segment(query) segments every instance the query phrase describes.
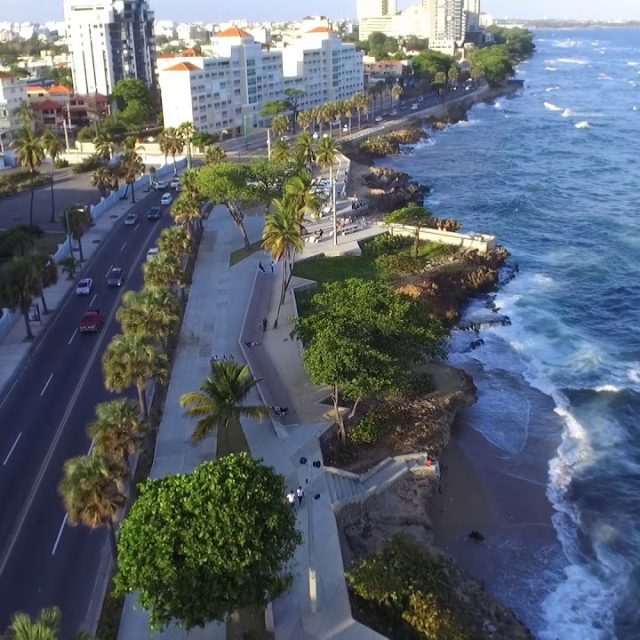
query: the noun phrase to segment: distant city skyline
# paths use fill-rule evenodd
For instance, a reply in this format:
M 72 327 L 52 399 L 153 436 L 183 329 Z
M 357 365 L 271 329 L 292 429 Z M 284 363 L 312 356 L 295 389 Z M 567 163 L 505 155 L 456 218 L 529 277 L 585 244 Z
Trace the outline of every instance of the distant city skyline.
M 178 5 L 172 0 L 149 0 L 157 18 L 188 22 L 197 21 L 214 23 L 243 18 L 257 21 L 280 20 L 296 20 L 304 17 L 299 4 L 294 2 L 280 3 L 274 6 L 261 0 L 240 0 L 223 6 L 211 4 L 207 5 L 200 0 L 182 0 Z M 636 0 L 610 0 L 606 3 L 586 3 L 582 0 L 519 0 L 515 11 L 513 0 L 482 0 L 482 10 L 496 17 L 529 18 L 616 19 L 640 19 L 640 3 Z M 41 0 L 1 0 L 0 21 L 12 21 L 43 22 L 63 19 L 62 0 L 49 0 L 44 7 Z M 323 0 L 323 2 L 307 4 L 307 14 L 320 14 L 335 18 L 355 18 L 356 0 Z M 411 4 L 411 0 L 403 0 L 397 3 L 401 9 Z

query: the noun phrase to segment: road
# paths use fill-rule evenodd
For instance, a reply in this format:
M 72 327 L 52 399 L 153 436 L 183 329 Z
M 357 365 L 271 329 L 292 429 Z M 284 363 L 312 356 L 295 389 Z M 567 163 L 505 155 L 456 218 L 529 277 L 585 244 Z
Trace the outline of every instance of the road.
M 96 404 L 114 398 L 104 387 L 101 365 L 102 355 L 111 338 L 120 329 L 114 317 L 125 289 L 140 289 L 142 282 L 141 266 L 161 230 L 172 223 L 166 206 L 161 220 L 151 223 L 144 217 L 148 208 L 159 203 L 160 193 L 152 193 L 135 206 L 141 221 L 134 227 L 125 227 L 119 222 L 85 268 L 81 275 L 94 278 L 94 293 L 82 298 L 71 295 L 65 299 L 29 354 L 23 369 L 13 384 L 0 399 L 0 590 L 0 631 L 5 629 L 14 611 L 36 614 L 43 607 L 56 605 L 62 608 L 62 639 L 71 638 L 82 626 L 100 585 L 100 564 L 108 557 L 107 532 L 64 526 L 65 512 L 57 490 L 64 462 L 70 457 L 86 454 L 90 446 L 85 432 L 87 424 L 92 421 Z M 82 335 L 75 330 L 83 313 L 88 307 L 101 309 L 106 321 L 98 334 Z M 111 265 L 125 268 L 126 280 L 122 289 L 108 289 L 105 278 Z
M 66 207 L 79 202 L 86 204 L 95 204 L 100 200 L 98 190 L 90 184 L 92 172 L 73 174 L 70 168 L 54 170 L 54 192 L 55 218 L 53 223 L 50 222 L 51 214 L 51 192 L 50 185 L 41 186 L 34 190 L 33 222 L 46 231 L 64 232 L 59 219 Z M 9 228 L 21 224 L 28 224 L 29 220 L 30 200 L 30 189 L 18 194 L 0 199 L 0 229 Z M 45 175 L 50 171 L 46 165 L 39 170 Z

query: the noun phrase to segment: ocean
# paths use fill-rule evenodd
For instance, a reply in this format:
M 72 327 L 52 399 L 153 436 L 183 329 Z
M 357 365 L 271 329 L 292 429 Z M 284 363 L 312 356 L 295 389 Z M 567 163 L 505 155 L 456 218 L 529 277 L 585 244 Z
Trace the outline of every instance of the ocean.
M 463 230 L 494 233 L 520 268 L 515 278 L 504 282 L 497 292 L 474 301 L 465 312 L 463 322 L 477 322 L 479 331 L 454 331 L 450 361 L 472 372 L 479 390 L 479 402 L 465 415 L 468 422 L 524 475 L 544 464 L 545 491 L 552 505 L 556 543 L 532 557 L 515 553 L 512 568 L 497 595 L 515 610 L 541 640 L 629 640 L 640 638 L 640 370 L 640 29 L 537 30 L 535 55 L 520 65 L 517 76 L 526 82 L 522 93 L 472 108 L 467 121 L 450 127 L 385 164 L 404 171 L 433 189 L 425 204 L 440 218 L 455 217 L 463 223 Z M 532 441 L 553 443 L 549 456 L 539 456 L 539 447 L 527 446 Z M 511 324 L 494 323 L 504 315 Z

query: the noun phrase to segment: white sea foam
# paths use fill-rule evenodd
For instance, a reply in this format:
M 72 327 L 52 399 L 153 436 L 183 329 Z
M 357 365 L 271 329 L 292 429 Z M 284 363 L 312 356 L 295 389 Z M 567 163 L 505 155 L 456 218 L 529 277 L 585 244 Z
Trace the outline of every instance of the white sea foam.
M 598 75 L 598 79 L 600 80 L 609 81 L 613 81 L 613 78 L 607 74 L 601 73 Z
M 616 385 L 606 384 L 605 385 L 597 386 L 595 389 L 596 392 L 603 393 L 618 393 L 624 390 Z
M 633 67 L 640 66 L 640 62 L 633 61 L 629 61 L 628 60 L 627 65 Z
M 586 129 L 590 128 L 589 122 L 587 121 L 582 121 L 575 124 L 575 128 L 580 129 Z
M 584 65 L 588 64 L 588 61 L 583 59 L 575 58 L 559 58 L 558 57 L 557 62 L 567 64 L 571 64 Z
M 553 86 L 551 87 L 547 87 L 545 90 L 546 92 L 550 92 L 558 90 L 561 87 L 557 86 Z
M 544 70 L 552 72 L 558 71 L 556 67 L 548 66 L 544 68 L 546 69 Z
M 561 40 L 553 42 L 553 47 L 566 49 L 567 48 L 574 48 L 579 46 L 580 42 L 575 40 L 569 39 Z
M 563 117 L 569 117 L 575 115 L 573 111 L 570 109 L 568 108 L 564 110 L 562 114 Z
M 544 102 L 544 107 L 549 110 L 554 111 L 560 111 L 563 109 L 562 108 L 557 106 L 552 103 L 548 102 Z
M 538 273 L 533 274 L 533 281 L 538 285 L 548 286 L 555 284 L 554 279 L 550 276 L 544 274 Z
M 627 376 L 629 380 L 635 383 L 640 383 L 640 368 L 632 368 L 627 371 Z

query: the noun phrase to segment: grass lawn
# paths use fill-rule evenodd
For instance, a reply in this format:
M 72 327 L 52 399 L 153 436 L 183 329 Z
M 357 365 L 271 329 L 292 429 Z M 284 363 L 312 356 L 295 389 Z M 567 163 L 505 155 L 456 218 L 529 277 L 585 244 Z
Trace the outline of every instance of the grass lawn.
M 260 239 L 259 241 L 252 243 L 249 248 L 243 247 L 231 253 L 230 258 L 230 266 L 232 266 L 253 254 L 258 251 L 262 248 L 262 242 Z
M 316 281 L 321 284 L 345 280 L 349 278 L 357 278 L 367 280 L 377 280 L 380 275 L 375 263 L 375 258 L 368 256 L 338 256 L 332 257 L 318 256 L 295 264 L 293 275 Z
M 34 250 L 48 255 L 56 253 L 59 244 L 62 244 L 66 239 L 66 235 L 63 233 L 45 233 L 42 237 L 35 239 L 34 246 Z

